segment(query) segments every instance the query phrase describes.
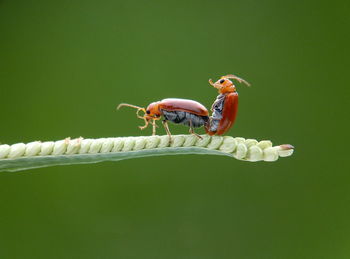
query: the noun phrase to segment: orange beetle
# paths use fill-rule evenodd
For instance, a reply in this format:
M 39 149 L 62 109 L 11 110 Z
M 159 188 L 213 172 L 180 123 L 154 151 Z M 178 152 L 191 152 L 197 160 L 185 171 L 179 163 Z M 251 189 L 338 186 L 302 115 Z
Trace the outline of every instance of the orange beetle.
M 213 104 L 211 110 L 213 115 L 209 117 L 209 122 L 205 128 L 207 135 L 221 135 L 227 132 L 232 126 L 235 120 L 237 112 L 238 106 L 238 94 L 235 86 L 230 79 L 236 80 L 240 83 L 243 83 L 250 87 L 250 85 L 248 82 L 234 75 L 228 75 L 222 76 L 219 80 L 214 83 L 210 78 L 209 82 L 211 85 L 219 90 L 219 94 Z
M 153 135 L 157 134 L 156 133 L 156 121 L 161 119 L 161 115 L 164 117 L 163 121 L 163 125 L 170 139 L 171 139 L 171 134 L 168 126 L 167 121 L 170 121 L 176 124 L 182 124 L 190 127 L 189 133 L 196 135 L 198 138 L 202 138 L 197 134 L 195 133 L 193 128 L 195 128 L 207 125 L 209 118 L 209 114 L 207 109 L 203 105 L 198 102 L 191 100 L 186 99 L 168 98 L 160 101 L 154 102 L 148 105 L 146 109 L 141 107 L 129 104 L 123 103 L 118 105 L 117 109 L 124 106 L 131 107 L 137 109 L 137 117 L 144 120 L 145 124 L 144 126 L 138 126 L 141 130 L 146 129 L 151 120 L 153 128 Z M 145 112 L 142 116 L 138 114 L 141 111 Z

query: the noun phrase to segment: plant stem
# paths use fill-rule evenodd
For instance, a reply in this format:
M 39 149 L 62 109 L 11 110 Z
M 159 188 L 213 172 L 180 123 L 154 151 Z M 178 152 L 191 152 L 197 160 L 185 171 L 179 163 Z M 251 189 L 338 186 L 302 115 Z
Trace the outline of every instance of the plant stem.
M 0 171 L 7 171 L 9 172 L 59 165 L 95 163 L 106 161 L 117 161 L 127 159 L 142 157 L 168 155 L 197 154 L 220 155 L 233 157 L 239 160 L 255 162 L 256 161 L 275 161 L 280 157 L 284 157 L 292 155 L 294 147 L 290 145 L 281 145 L 273 147 L 271 141 L 264 140 L 259 142 L 253 139 L 235 138 L 227 136 L 214 136 L 202 135 L 202 140 L 192 135 L 176 135 L 172 136 L 172 142 L 169 142 L 169 136 L 130 137 L 89 139 L 78 138 L 74 139 L 68 138 L 54 142 L 50 141 L 46 142 L 35 141 L 27 144 L 21 143 L 11 145 L 0 145 Z

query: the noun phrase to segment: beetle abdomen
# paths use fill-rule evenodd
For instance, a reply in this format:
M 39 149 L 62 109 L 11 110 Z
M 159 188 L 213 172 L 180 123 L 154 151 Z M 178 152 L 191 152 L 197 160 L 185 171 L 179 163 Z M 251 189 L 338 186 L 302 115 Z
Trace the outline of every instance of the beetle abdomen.
M 218 95 L 212 106 L 212 115 L 210 118 L 210 120 L 209 131 L 214 132 L 216 132 L 218 128 L 220 122 L 223 117 L 222 114 L 224 106 L 225 99 L 225 95 L 221 94 L 219 95 Z
M 212 116 L 210 116 L 209 122 L 206 126 L 206 130 L 207 134 L 212 135 L 221 135 L 228 131 L 232 126 L 235 120 L 238 106 L 238 96 L 237 92 L 233 92 L 235 93 L 221 94 L 217 97 L 212 106 Z
M 182 111 L 168 111 L 161 109 L 163 110 L 161 110 L 165 119 L 170 121 L 176 124 L 182 124 L 187 126 L 191 126 L 195 128 L 200 127 L 204 125 L 208 122 L 209 118 L 208 116 L 202 116 Z

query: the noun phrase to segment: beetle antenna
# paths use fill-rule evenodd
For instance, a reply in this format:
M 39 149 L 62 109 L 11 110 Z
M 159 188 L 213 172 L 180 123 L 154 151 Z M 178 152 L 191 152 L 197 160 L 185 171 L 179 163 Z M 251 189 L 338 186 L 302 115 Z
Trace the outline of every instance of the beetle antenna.
M 220 78 L 227 79 L 232 79 L 236 80 L 240 83 L 244 83 L 245 84 L 249 87 L 251 86 L 250 83 L 249 83 L 243 79 L 232 74 L 228 74 L 230 75 L 223 76 Z
M 138 127 L 142 130 L 146 128 L 147 128 L 148 124 L 149 124 L 149 120 L 146 119 L 148 118 L 143 117 L 143 119 L 145 123 L 145 125 L 144 126 L 140 126 Z
M 117 106 L 117 110 L 121 109 L 119 108 L 126 106 L 124 107 L 128 107 L 135 108 L 136 109 L 145 111 L 145 109 L 141 107 L 138 106 L 125 103 L 122 103 Z
M 214 86 L 214 81 L 213 83 L 212 79 L 209 79 L 209 81 L 210 85 Z

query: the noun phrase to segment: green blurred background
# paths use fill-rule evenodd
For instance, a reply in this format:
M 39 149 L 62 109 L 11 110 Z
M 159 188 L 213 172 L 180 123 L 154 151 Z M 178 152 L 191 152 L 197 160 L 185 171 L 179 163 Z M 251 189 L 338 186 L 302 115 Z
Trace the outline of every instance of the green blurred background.
M 9 144 L 39 140 L 56 140 L 68 137 L 100 137 L 150 135 L 151 129 L 142 132 L 136 127 L 142 123 L 130 108 L 115 112 L 116 105 L 122 101 L 142 106 L 169 97 L 194 99 L 209 107 L 218 93 L 206 81 L 230 73 L 236 74 L 251 82 L 252 88 L 239 86 L 240 104 L 238 118 L 229 135 L 260 139 L 270 139 L 276 144 L 289 143 L 297 147 L 294 155 L 274 163 L 249 163 L 216 156 L 194 156 L 158 157 L 88 165 L 66 166 L 0 174 L 0 258 L 256 258 L 350 258 L 350 204 L 348 148 L 349 97 L 348 76 L 349 72 L 349 1 L 254 1 L 250 0 L 218 1 L 67 1 L 2 1 L 0 5 L 0 142 Z M 170 125 L 172 133 L 187 133 L 187 127 Z M 161 128 L 158 134 L 166 134 Z

